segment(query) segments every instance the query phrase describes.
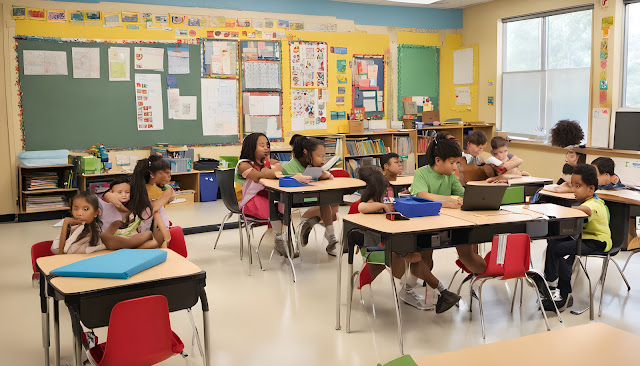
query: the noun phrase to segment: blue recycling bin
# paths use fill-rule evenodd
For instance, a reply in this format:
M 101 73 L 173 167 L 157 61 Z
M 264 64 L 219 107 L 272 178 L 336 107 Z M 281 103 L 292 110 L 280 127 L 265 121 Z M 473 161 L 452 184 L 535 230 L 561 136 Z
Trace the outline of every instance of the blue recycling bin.
M 217 199 L 218 185 L 214 171 L 210 173 L 200 173 L 200 202 L 216 201 Z

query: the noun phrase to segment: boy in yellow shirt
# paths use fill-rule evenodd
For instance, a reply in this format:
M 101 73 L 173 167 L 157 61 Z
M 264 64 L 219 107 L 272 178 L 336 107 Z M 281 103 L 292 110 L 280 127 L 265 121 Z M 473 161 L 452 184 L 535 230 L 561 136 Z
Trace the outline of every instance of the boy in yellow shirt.
M 578 164 L 574 169 L 571 179 L 576 199 L 581 205 L 573 207 L 588 215 L 587 222 L 583 225 L 581 251 L 583 255 L 607 252 L 612 248 L 611 234 L 609 226 L 609 212 L 603 200 L 597 197 L 594 193 L 598 186 L 598 178 L 596 169 L 593 165 Z M 545 277 L 552 291 L 556 286 L 559 291 L 559 296 L 557 290 L 553 298 L 559 310 L 563 311 L 573 304 L 571 282 L 571 267 L 575 259 L 577 252 L 576 240 L 571 237 L 548 240 L 545 262 Z M 554 311 L 552 304 L 545 304 L 545 310 Z M 564 256 L 568 256 L 565 261 Z

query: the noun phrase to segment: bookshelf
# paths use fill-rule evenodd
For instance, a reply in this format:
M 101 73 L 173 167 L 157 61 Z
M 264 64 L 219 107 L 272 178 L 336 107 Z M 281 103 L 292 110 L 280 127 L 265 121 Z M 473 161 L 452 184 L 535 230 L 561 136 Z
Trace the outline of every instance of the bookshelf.
M 417 158 L 417 130 L 404 130 L 400 131 L 371 132 L 360 134 L 351 134 L 345 135 L 345 146 L 344 153 L 345 169 L 349 172 L 351 176 L 355 176 L 358 169 L 364 165 L 380 165 L 379 158 L 388 152 L 395 152 L 403 157 L 403 174 L 411 174 L 415 171 Z
M 25 213 L 48 212 L 66 210 L 70 209 L 68 203 L 70 198 L 76 194 L 78 190 L 72 187 L 72 180 L 75 168 L 73 164 L 64 164 L 62 165 L 34 167 L 18 166 L 18 196 L 17 201 L 19 209 L 19 213 Z
M 417 157 L 418 167 L 423 167 L 426 163 L 426 149 L 428 145 L 433 139 L 427 135 L 427 131 L 434 130 L 438 132 L 447 131 L 452 135 L 463 145 L 464 137 L 473 130 L 481 130 L 487 135 L 488 141 L 488 145 L 490 148 L 490 141 L 495 132 L 495 124 L 480 122 L 466 122 L 462 124 L 444 125 L 430 126 L 423 128 L 417 129 Z

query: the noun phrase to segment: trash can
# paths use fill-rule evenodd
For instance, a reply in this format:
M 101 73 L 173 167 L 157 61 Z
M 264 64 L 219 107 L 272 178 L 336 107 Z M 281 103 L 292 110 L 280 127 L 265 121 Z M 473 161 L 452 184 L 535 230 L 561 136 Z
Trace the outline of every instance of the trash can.
M 200 202 L 216 201 L 217 199 L 218 185 L 214 171 L 209 173 L 200 173 Z

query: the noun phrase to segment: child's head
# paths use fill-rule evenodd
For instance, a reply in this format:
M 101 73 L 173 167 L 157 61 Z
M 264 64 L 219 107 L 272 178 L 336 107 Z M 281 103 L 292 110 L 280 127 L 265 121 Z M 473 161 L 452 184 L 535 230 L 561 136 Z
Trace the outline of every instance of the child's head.
M 74 218 L 84 222 L 85 226 L 78 238 L 78 240 L 90 235 L 90 246 L 94 246 L 98 244 L 100 240 L 102 222 L 99 216 L 100 212 L 98 199 L 95 195 L 88 191 L 83 191 L 74 196 L 70 201 L 71 211 Z
M 240 159 L 246 159 L 254 162 L 261 165 L 264 165 L 265 159 L 269 158 L 270 148 L 270 143 L 268 139 L 265 134 L 261 133 L 251 133 L 244 139 L 240 156 Z
M 358 170 L 357 177 L 366 183 L 366 188 L 361 198 L 362 203 L 371 200 L 378 202 L 381 202 L 382 198 L 386 195 L 389 182 L 387 178 L 383 174 L 380 168 L 376 166 L 364 166 Z
M 472 130 L 464 139 L 464 150 L 473 156 L 479 156 L 482 152 L 488 141 L 488 139 L 486 135 L 483 131 L 479 130 Z
M 115 195 L 118 199 L 120 203 L 125 204 L 129 202 L 130 198 L 131 188 L 130 183 L 130 179 L 127 177 L 120 177 L 111 181 L 109 191 Z
M 389 153 L 384 155 L 380 159 L 380 165 L 384 171 L 396 176 L 402 174 L 402 162 L 398 154 L 394 153 Z
M 504 162 L 508 160 L 508 140 L 501 136 L 496 136 L 491 139 L 492 154 L 498 159 Z
M 450 175 L 454 173 L 458 159 L 458 158 L 462 156 L 462 151 L 460 145 L 455 140 L 444 138 L 446 139 L 440 139 L 436 138 L 433 142 L 430 143 L 427 149 L 426 156 L 427 164 L 433 168 L 437 173 L 445 175 Z
M 568 146 L 579 145 L 584 138 L 584 133 L 580 125 L 577 121 L 567 120 L 559 120 L 550 131 L 551 137 L 551 145 L 564 148 Z
M 324 166 L 326 151 L 323 141 L 312 137 L 298 136 L 293 143 L 293 156 L 299 161 L 301 165 L 306 166 L 310 165 L 316 167 Z
M 586 155 L 572 149 L 568 151 L 567 152 L 565 156 L 565 162 L 570 165 L 574 166 L 578 164 L 585 164 L 586 162 Z
M 167 160 L 158 155 L 152 155 L 148 158 L 138 160 L 130 181 L 130 199 L 127 208 L 135 215 L 144 219 L 148 219 L 148 214 L 143 217 L 143 213 L 148 210 L 151 212 L 152 208 L 145 184 L 149 183 L 162 186 L 170 182 L 171 176 L 170 165 Z
M 571 178 L 571 182 L 574 189 L 575 197 L 578 202 L 583 202 L 592 197 L 598 185 L 598 180 L 596 168 L 592 165 L 584 164 L 577 164 L 574 168 Z
M 615 167 L 615 163 L 611 158 L 605 157 L 599 157 L 591 162 L 591 165 L 595 166 L 596 168 L 598 180 L 598 185 L 606 185 L 611 183 L 611 179 L 613 175 L 615 175 L 614 171 Z

